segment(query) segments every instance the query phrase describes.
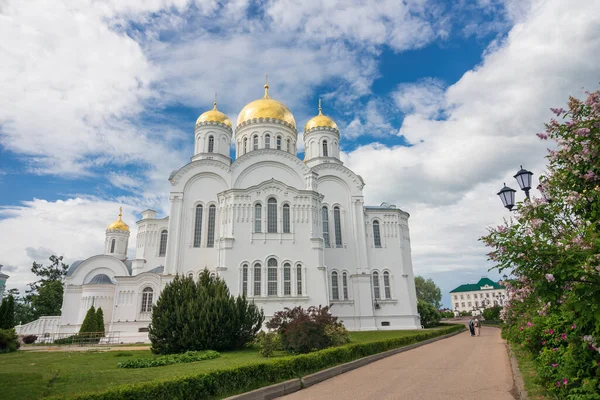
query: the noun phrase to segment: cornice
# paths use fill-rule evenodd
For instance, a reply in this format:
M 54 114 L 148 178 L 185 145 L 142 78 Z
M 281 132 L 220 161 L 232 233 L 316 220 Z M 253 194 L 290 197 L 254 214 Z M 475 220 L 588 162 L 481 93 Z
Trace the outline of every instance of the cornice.
M 204 122 L 196 123 L 195 128 L 195 129 L 201 127 L 219 127 L 223 128 L 232 133 L 233 131 L 232 127 L 222 123 L 213 121 L 202 121 Z
M 298 131 L 297 131 L 296 127 L 289 123 L 278 119 L 268 118 L 254 118 L 245 121 L 237 125 L 236 130 L 236 137 L 240 130 L 248 126 L 256 124 L 267 123 L 284 126 L 292 130 L 297 135 Z
M 286 160 L 291 161 L 305 174 L 310 172 L 309 167 L 296 156 L 283 150 L 271 149 L 259 149 L 257 150 L 253 150 L 241 156 L 234 161 L 231 165 L 231 171 L 234 171 L 239 168 L 243 165 L 252 162 L 253 158 L 263 157 L 267 157 L 272 156 L 273 158 L 269 159 L 269 161 L 278 161 L 274 159 L 275 157 L 282 158 Z
M 304 137 L 306 138 L 312 134 L 312 133 L 319 132 L 323 132 L 332 133 L 337 136 L 338 140 L 341 136 L 341 135 L 338 129 L 330 127 L 322 126 L 316 126 L 304 132 Z
M 334 163 L 322 163 L 318 164 L 311 168 L 314 171 L 329 170 L 333 170 L 341 172 L 349 178 L 356 186 L 360 190 L 362 190 L 365 184 L 361 177 L 353 172 L 348 168 L 340 164 Z M 325 176 L 324 174 L 320 174 L 319 180 L 320 179 Z
M 231 174 L 232 170 L 229 165 L 227 165 L 221 161 L 205 159 L 201 159 L 190 162 L 172 174 L 169 180 L 172 186 L 177 185 L 184 174 L 193 169 L 197 167 L 206 166 L 211 167 L 215 167 L 224 171 Z

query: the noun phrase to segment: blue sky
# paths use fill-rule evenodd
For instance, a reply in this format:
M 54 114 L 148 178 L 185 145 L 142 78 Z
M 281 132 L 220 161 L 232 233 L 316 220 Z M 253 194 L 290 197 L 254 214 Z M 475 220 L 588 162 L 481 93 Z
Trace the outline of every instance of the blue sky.
M 290 106 L 300 128 L 315 113 L 319 97 L 326 113 L 341 126 L 343 162 L 366 179 L 366 203 L 393 202 L 410 213 L 414 272 L 434 278 L 446 294 L 458 284 L 473 282 L 486 275 L 496 279 L 477 238 L 506 215 L 494 193 L 523 163 L 537 175 L 543 171 L 545 146 L 534 138 L 550 116 L 549 107 L 562 106 L 569 95 L 582 96 L 582 88 L 593 90 L 597 85 L 599 6 L 584 2 L 488 0 L 446 2 L 427 0 L 365 2 L 359 0 L 310 2 L 290 0 L 248 1 L 183 0 L 78 2 L 58 1 L 51 6 L 40 0 L 36 5 L 11 0 L 0 12 L 1 57 L 6 79 L 0 79 L 0 233 L 11 238 L 0 245 L 0 262 L 11 276 L 8 287 L 22 287 L 31 279 L 30 264 L 56 252 L 71 261 L 101 251 L 104 230 L 122 203 L 130 226 L 148 206 L 167 214 L 170 171 L 186 163 L 193 149 L 193 124 L 200 113 L 210 108 L 216 92 L 220 108 L 234 121 L 243 105 L 261 96 L 265 73 L 269 75 L 272 96 Z M 301 143 L 297 155 L 304 156 Z

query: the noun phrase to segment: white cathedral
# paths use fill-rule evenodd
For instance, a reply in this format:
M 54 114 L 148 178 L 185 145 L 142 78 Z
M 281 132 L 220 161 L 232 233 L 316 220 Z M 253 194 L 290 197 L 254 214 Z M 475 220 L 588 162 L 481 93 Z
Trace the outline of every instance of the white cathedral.
M 349 330 L 417 329 L 421 327 L 417 307 L 408 224 L 409 214 L 392 205 L 364 206 L 364 180 L 340 162 L 340 132 L 335 122 L 321 112 L 306 123 L 304 130 L 305 160 L 296 156 L 298 134 L 294 116 L 284 104 L 269 97 L 267 84 L 264 97 L 247 104 L 239 114 L 235 131 L 229 118 L 215 106 L 197 119 L 194 131 L 195 147 L 190 162 L 170 175 L 170 216 L 158 219 L 154 210 L 145 210 L 137 224 L 135 258 L 127 259 L 130 228 L 120 217 L 106 229 L 105 253 L 72 263 L 68 271 L 61 317 L 45 317 L 17 328 L 20 333 L 74 333 L 78 331 L 86 313 L 92 305 L 103 309 L 107 332 L 118 333 L 119 342 L 146 342 L 152 309 L 163 288 L 178 274 L 196 278 L 205 269 L 225 280 L 232 294 L 244 294 L 264 311 L 266 319 L 285 307 L 331 305 L 331 310 Z M 235 144 L 235 161 L 229 156 L 233 139 Z

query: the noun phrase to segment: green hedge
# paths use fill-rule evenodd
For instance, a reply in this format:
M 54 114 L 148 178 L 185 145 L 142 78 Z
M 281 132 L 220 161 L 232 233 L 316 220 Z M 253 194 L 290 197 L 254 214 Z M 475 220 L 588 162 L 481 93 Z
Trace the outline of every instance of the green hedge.
M 190 351 L 180 354 L 176 354 L 152 357 L 150 358 L 136 358 L 117 363 L 119 368 L 145 368 L 162 366 L 180 363 L 187 363 L 212 359 L 220 357 L 220 353 L 212 350 L 206 351 Z
M 279 382 L 300 377 L 340 364 L 368 356 L 465 329 L 464 325 L 453 325 L 445 328 L 421 333 L 409 336 L 371 342 L 350 344 L 339 347 L 331 348 L 307 354 L 286 357 L 272 361 L 213 371 L 208 373 L 131 385 L 120 386 L 101 393 L 81 395 L 73 398 L 81 400 L 154 399 L 206 399 L 226 396 L 251 390 Z

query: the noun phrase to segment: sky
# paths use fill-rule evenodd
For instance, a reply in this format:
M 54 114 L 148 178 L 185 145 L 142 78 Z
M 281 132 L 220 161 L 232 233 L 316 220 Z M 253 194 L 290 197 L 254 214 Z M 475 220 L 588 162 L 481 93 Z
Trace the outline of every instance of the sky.
M 414 274 L 432 278 L 442 290 L 444 305 L 449 306 L 449 291 L 462 283 L 474 283 L 484 276 L 500 279 L 478 238 L 510 216 L 496 195 L 504 183 L 518 189 L 514 176 L 520 165 L 534 172 L 534 181 L 544 170 L 547 144 L 535 136 L 551 117 L 550 107 L 564 107 L 570 95 L 580 98 L 599 87 L 600 43 L 600 3 L 586 0 L 403 0 L 364 1 L 360 0 L 230 0 L 54 0 L 0 0 L 0 237 L 0 264 L 10 277 L 6 287 L 22 289 L 36 278 L 30 272 L 32 262 L 45 262 L 51 254 L 63 255 L 67 263 L 102 252 L 106 225 L 115 220 L 120 206 L 135 238 L 135 223 L 144 209 L 153 208 L 162 216 L 168 215 L 169 173 L 187 163 L 193 152 L 193 131 L 196 118 L 211 107 L 216 93 L 220 109 L 234 121 L 242 106 L 262 96 L 265 74 L 269 74 L 270 95 L 290 107 L 300 128 L 316 113 L 319 97 L 325 113 L 335 119 L 341 131 L 342 162 L 364 178 L 366 204 L 392 203 L 409 213 Z M 299 139 L 298 157 L 303 158 L 303 141 Z M 130 257 L 136 241 L 130 240 Z

